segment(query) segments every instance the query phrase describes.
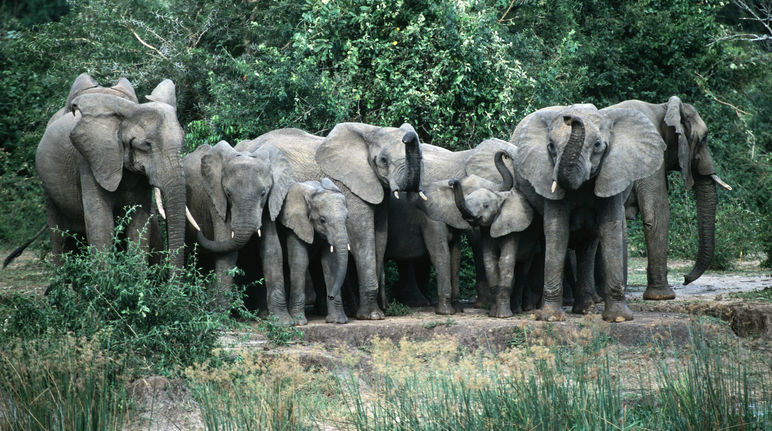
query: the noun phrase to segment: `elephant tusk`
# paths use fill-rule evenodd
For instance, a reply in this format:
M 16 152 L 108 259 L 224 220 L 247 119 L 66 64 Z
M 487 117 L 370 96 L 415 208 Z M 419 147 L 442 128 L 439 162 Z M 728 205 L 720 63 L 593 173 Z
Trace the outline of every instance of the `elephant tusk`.
M 333 253 L 334 251 L 334 247 L 332 244 L 330 247 L 330 253 Z
M 235 232 L 232 231 L 231 234 L 231 238 L 235 238 Z
M 425 201 L 429 200 L 428 199 L 426 195 L 425 195 L 423 191 L 419 191 L 419 196 Z
M 157 209 L 159 213 L 165 221 L 166 217 L 165 211 L 163 207 L 161 191 L 158 187 L 154 188 L 154 192 Z
M 719 178 L 716 174 L 711 174 L 710 177 L 718 184 L 727 190 L 732 190 L 732 187 Z
M 262 236 L 261 231 L 261 229 L 258 229 L 257 231 L 258 237 L 261 237 Z
M 196 230 L 200 232 L 202 230 L 201 229 L 195 220 L 186 205 L 186 217 L 187 219 Z
M 551 188 L 551 193 L 555 193 L 556 189 L 557 189 L 558 185 L 557 181 L 553 181 Z
M 398 190 L 394 190 L 394 192 L 393 193 L 395 198 L 398 199 L 399 199 L 399 194 Z
M 350 251 L 351 249 L 351 248 L 350 244 L 347 244 L 347 250 Z

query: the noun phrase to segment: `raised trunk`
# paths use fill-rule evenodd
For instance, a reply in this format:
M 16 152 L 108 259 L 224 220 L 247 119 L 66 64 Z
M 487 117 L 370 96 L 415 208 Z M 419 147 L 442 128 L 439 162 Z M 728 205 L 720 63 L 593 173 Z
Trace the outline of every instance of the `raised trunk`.
M 716 205 L 716 186 L 713 180 L 708 176 L 696 176 L 694 187 L 697 209 L 698 233 L 699 240 L 698 253 L 695 264 L 690 273 L 685 276 L 684 281 L 684 285 L 688 284 L 700 277 L 708 267 L 713 256 L 715 247 L 715 227 Z
M 335 241 L 334 247 L 335 251 L 334 266 L 335 270 L 332 287 L 328 292 L 329 299 L 331 300 L 340 295 L 341 288 L 346 276 L 348 259 L 348 243 L 346 239 Z
M 503 159 L 506 154 L 504 151 L 498 151 L 494 157 L 494 162 L 498 172 L 502 175 L 503 181 L 500 185 L 500 191 L 506 191 L 512 189 L 513 185 L 513 178 Z
M 467 222 L 471 223 L 475 222 L 476 218 L 471 212 L 468 208 L 465 201 L 462 187 L 461 183 L 456 179 L 452 179 L 448 184 L 452 187 L 454 199 L 456 206 L 459 210 L 462 216 Z
M 399 185 L 401 191 L 417 192 L 420 191 L 421 181 L 421 170 L 422 156 L 418 136 L 413 132 L 409 132 L 402 138 L 405 145 L 406 158 L 405 159 L 405 176 Z
M 571 133 L 567 143 L 560 157 L 557 173 L 557 182 L 564 188 L 570 190 L 575 190 L 582 184 L 581 165 L 579 158 L 584 142 L 585 131 L 583 123 L 581 119 L 574 117 L 569 117 L 566 121 L 570 121 L 571 127 Z
M 160 181 L 162 194 L 167 216 L 166 221 L 168 248 L 172 265 L 181 269 L 184 265 L 184 251 L 186 218 L 185 215 L 185 178 L 181 166 L 177 169 L 171 169 L 167 171 L 172 173 Z

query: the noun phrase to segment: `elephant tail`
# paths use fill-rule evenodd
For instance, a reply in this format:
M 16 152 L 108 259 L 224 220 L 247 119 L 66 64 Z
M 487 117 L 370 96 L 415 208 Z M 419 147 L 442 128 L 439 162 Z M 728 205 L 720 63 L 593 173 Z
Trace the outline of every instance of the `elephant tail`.
M 13 261 L 17 257 L 34 241 L 48 229 L 48 225 L 46 224 L 30 239 L 22 245 L 11 252 L 6 258 L 3 263 L 3 269 Z

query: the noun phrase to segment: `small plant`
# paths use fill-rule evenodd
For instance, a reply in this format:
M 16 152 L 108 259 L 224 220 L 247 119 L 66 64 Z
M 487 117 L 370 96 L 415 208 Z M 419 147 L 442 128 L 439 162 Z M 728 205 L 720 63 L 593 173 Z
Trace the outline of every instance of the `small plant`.
M 412 309 L 409 307 L 395 300 L 390 303 L 386 306 L 385 312 L 386 316 L 404 316 L 412 314 Z
M 517 327 L 513 329 L 513 335 L 507 343 L 507 347 L 523 347 L 528 345 L 528 341 L 529 331 L 527 327 L 517 328 Z
M 266 319 L 258 319 L 258 326 L 261 331 L 264 332 L 269 340 L 278 345 L 287 345 L 303 338 L 303 332 L 294 326 L 290 326 L 282 325 L 277 317 L 273 315 L 269 315 Z
M 451 326 L 457 323 L 456 322 L 455 320 L 449 317 L 446 320 L 442 321 L 435 321 L 437 320 L 430 321 L 424 324 L 424 328 L 429 329 L 433 329 L 439 326 Z
M 768 302 L 772 302 L 772 287 L 766 287 L 762 289 L 746 292 L 742 292 L 732 293 L 727 296 L 731 296 L 730 297 L 743 299 L 763 301 Z

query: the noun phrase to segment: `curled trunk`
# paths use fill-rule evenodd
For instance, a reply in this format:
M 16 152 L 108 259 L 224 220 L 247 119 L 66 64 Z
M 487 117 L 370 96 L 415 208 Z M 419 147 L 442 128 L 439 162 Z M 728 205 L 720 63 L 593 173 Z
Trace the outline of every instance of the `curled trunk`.
M 694 189 L 697 207 L 698 235 L 699 245 L 697 258 L 695 264 L 690 273 L 685 276 L 684 281 L 685 286 L 700 277 L 708 267 L 714 254 L 715 244 L 716 189 L 716 186 L 713 180 L 708 176 L 700 176 L 695 179 Z
M 456 179 L 452 179 L 448 184 L 452 187 L 454 199 L 456 206 L 459 210 L 462 216 L 467 222 L 472 223 L 477 219 L 471 212 L 467 206 L 464 198 L 463 189 L 461 183 Z
M 405 161 L 405 174 L 403 180 L 399 185 L 401 191 L 416 192 L 420 191 L 421 181 L 421 170 L 422 156 L 419 139 L 415 132 L 408 132 L 403 138 L 406 156 Z
M 496 167 L 498 171 L 501 175 L 504 181 L 500 185 L 500 191 L 506 191 L 512 189 L 513 185 L 513 178 L 511 173 L 507 167 L 503 159 L 506 154 L 504 151 L 498 151 L 494 157 L 494 162 Z
M 260 226 L 260 214 L 262 214 L 262 207 L 257 210 L 249 210 L 257 205 L 249 204 L 242 209 L 234 208 L 232 211 L 231 220 L 233 232 L 233 236 L 223 241 L 212 241 L 205 237 L 200 230 L 197 234 L 197 240 L 203 248 L 213 253 L 220 254 L 230 253 L 238 250 L 244 247 Z

